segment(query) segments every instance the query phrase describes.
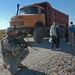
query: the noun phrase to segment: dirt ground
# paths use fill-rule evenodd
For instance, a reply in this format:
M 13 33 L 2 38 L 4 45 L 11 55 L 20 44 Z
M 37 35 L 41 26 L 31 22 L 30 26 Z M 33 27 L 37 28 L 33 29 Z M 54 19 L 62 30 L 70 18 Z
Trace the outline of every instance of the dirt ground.
M 29 38 L 30 42 L 33 44 L 33 48 L 29 47 L 28 47 L 30 52 L 26 59 L 25 60 L 24 59 L 22 63 L 27 66 L 27 68 L 23 68 L 19 69 L 17 75 L 75 75 L 75 46 L 72 46 L 67 43 L 64 38 L 61 38 L 60 44 L 60 48 L 62 48 L 58 51 L 54 51 L 50 49 L 50 43 L 48 42 L 48 38 L 44 39 L 44 41 L 42 43 L 38 44 L 35 43 L 32 38 Z M 6 69 L 3 68 L 2 63 L 2 57 L 0 54 L 0 75 L 10 75 L 10 72 Z M 34 50 L 35 49 L 37 50 Z

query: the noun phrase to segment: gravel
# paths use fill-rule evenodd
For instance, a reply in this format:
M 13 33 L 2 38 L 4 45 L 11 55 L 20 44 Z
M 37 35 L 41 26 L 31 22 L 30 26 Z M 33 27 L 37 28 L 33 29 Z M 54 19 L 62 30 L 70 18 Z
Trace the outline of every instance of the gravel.
M 33 47 L 34 48 L 38 50 L 39 51 L 33 50 L 33 49 L 29 47 L 30 53 L 25 60 L 24 59 L 22 63 L 27 66 L 27 68 L 19 69 L 18 73 L 16 74 L 19 75 L 75 75 L 75 47 L 71 47 L 73 46 L 67 44 L 67 42 L 65 42 L 64 38 L 61 38 L 61 42 L 60 46 L 61 50 L 57 51 L 54 51 L 50 50 L 50 42 L 49 44 L 48 39 L 46 39 L 42 42 L 44 43 L 37 44 L 35 43 Z M 2 66 L 2 56 L 0 59 L 0 75 L 10 75 L 10 73 L 6 68 L 5 70 Z M 31 39 L 28 39 L 33 43 L 35 42 Z

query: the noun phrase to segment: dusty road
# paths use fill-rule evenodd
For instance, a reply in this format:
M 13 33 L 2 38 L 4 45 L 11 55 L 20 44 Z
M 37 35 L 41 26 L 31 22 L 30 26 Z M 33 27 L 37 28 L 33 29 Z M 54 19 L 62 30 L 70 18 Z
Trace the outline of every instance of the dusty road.
M 73 46 L 67 44 L 67 41 L 66 43 L 64 39 L 65 38 L 61 39 L 61 43 L 60 44 L 61 50 L 59 51 L 51 51 L 50 48 L 50 42 L 49 44 L 48 39 L 46 39 L 42 42 L 44 43 L 37 44 L 35 43 L 34 42 L 33 39 L 28 39 L 33 43 L 34 43 L 33 47 L 34 48 L 38 50 L 38 51 L 35 50 L 29 47 L 30 53 L 27 57 L 22 63 L 26 65 L 28 68 L 24 69 L 20 69 L 17 74 L 18 75 L 75 75 L 75 47 L 71 47 Z M 10 75 L 9 71 L 3 68 L 2 65 L 2 60 L 0 56 L 0 75 Z

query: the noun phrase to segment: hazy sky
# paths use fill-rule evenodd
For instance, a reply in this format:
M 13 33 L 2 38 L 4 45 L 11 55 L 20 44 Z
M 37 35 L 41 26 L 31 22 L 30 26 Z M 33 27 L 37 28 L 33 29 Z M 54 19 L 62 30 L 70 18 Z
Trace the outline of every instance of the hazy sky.
M 9 26 L 10 18 L 16 14 L 16 10 L 17 10 L 16 4 L 18 4 L 19 2 L 20 6 L 20 7 L 31 4 L 41 2 L 46 1 L 50 3 L 52 7 L 63 12 L 67 14 L 69 14 L 69 22 L 72 21 L 73 21 L 75 25 L 75 0 L 0 0 L 0 29 L 5 29 Z

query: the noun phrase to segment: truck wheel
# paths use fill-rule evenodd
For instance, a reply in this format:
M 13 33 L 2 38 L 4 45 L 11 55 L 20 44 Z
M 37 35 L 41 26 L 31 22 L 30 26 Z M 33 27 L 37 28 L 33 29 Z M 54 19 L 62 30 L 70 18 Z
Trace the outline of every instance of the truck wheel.
M 42 27 L 38 27 L 34 30 L 33 35 L 33 37 L 35 42 L 38 43 L 42 42 L 44 38 L 44 31 Z

